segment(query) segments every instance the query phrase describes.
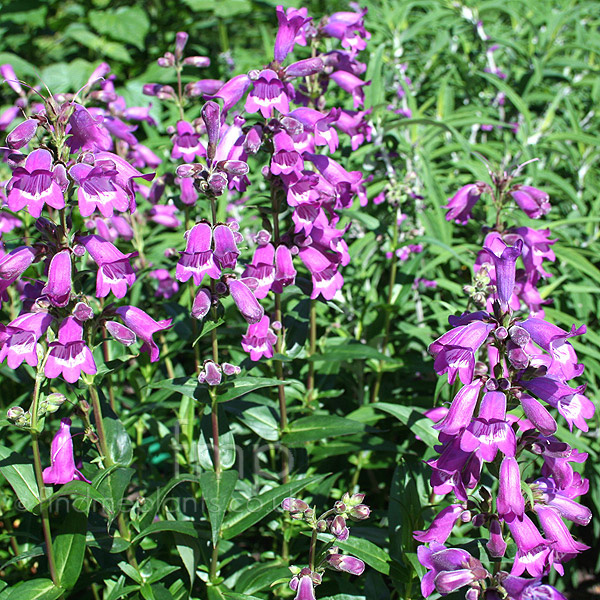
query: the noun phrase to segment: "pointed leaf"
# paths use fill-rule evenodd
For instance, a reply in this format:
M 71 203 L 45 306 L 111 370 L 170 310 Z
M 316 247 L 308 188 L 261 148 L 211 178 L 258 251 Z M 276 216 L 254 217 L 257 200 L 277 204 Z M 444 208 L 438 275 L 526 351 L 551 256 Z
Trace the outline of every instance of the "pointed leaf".
M 216 545 L 219 538 L 224 516 L 227 509 L 238 478 L 238 471 L 225 471 L 218 475 L 214 472 L 205 472 L 200 475 L 200 482 L 203 498 L 206 504 L 208 510 L 211 527 L 213 545 Z

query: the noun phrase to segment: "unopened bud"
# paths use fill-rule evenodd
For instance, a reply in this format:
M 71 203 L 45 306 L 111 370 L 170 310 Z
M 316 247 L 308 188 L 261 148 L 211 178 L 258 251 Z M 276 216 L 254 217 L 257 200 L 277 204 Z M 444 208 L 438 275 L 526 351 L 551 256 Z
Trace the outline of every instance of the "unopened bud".
M 503 340 L 507 338 L 508 336 L 508 332 L 506 328 L 501 326 L 494 331 L 494 333 L 495 337 L 499 340 Z
M 249 172 L 249 168 L 246 162 L 238 160 L 226 160 L 217 162 L 217 168 L 231 175 L 237 176 L 241 176 L 245 175 Z
M 281 504 L 282 509 L 293 513 L 298 512 L 303 512 L 307 510 L 309 506 L 306 502 L 292 497 L 288 497 L 283 500 Z
M 14 421 L 23 416 L 25 412 L 24 409 L 18 406 L 14 406 L 16 407 L 12 407 L 7 410 L 7 419 L 10 421 Z
M 175 53 L 179 59 L 181 58 L 184 49 L 188 41 L 189 37 L 188 33 L 184 32 L 179 32 L 176 34 L 175 47 Z
M 241 371 L 241 367 L 234 365 L 230 363 L 223 363 L 222 362 L 221 367 L 226 376 L 238 375 Z
M 174 66 L 175 64 L 175 57 L 172 52 L 167 52 L 164 56 L 159 58 L 157 61 L 157 63 L 160 67 L 165 68 L 169 68 Z
M 347 509 L 347 508 L 346 504 L 342 501 L 336 501 L 334 505 L 334 508 L 337 513 L 344 513 Z
M 183 65 L 189 65 L 194 66 L 200 68 L 206 68 L 210 66 L 210 58 L 203 56 L 192 56 L 186 57 L 183 61 Z
M 35 119 L 27 119 L 18 125 L 10 132 L 6 138 L 6 142 L 9 148 L 14 149 L 19 149 L 27 145 L 32 140 L 36 133 L 39 122 Z
M 349 514 L 352 519 L 357 520 L 363 520 L 368 518 L 370 514 L 371 510 L 368 506 L 363 504 L 358 505 L 350 508 Z
M 44 398 L 47 403 L 46 411 L 48 414 L 52 414 L 56 412 L 62 405 L 66 401 L 66 397 L 60 393 L 53 393 Z
M 72 312 L 73 316 L 77 319 L 82 322 L 92 319 L 94 316 L 94 312 L 90 306 L 83 302 L 78 302 L 75 306 Z
M 220 368 L 214 361 L 210 360 L 205 362 L 203 369 L 198 376 L 198 381 L 201 383 L 206 383 L 211 386 L 216 386 L 220 384 L 222 379 L 222 374 Z
M 510 328 L 509 333 L 511 339 L 517 346 L 523 347 L 527 345 L 530 339 L 530 334 L 524 328 L 517 325 L 515 325 Z
M 135 343 L 137 338 L 135 333 L 130 329 L 124 325 L 115 321 L 109 321 L 105 323 L 106 329 L 115 340 L 126 346 L 129 346 Z
M 201 320 L 207 315 L 211 307 L 212 303 L 212 294 L 209 288 L 200 288 L 197 293 L 194 300 L 191 313 L 194 318 Z

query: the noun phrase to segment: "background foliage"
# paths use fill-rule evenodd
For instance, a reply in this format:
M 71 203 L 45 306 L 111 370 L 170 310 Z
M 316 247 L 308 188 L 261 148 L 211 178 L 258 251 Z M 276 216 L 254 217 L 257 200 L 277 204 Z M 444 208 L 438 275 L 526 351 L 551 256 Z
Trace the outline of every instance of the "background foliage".
M 449 399 L 449 389 L 435 379 L 426 346 L 446 329 L 448 315 L 467 308 L 462 288 L 471 282 L 471 267 L 483 236 L 477 219 L 462 228 L 446 221 L 442 205 L 463 184 L 488 178 L 484 156 L 494 168 L 538 158 L 524 169 L 525 181 L 549 192 L 553 208 L 546 221 L 556 239 L 556 262 L 541 294 L 552 299 L 545 312 L 560 326 L 587 323 L 589 333 L 572 343 L 586 367 L 589 397 L 595 401 L 600 377 L 599 266 L 600 181 L 599 177 L 600 19 L 597 2 L 534 0 L 460 2 L 368 0 L 366 26 L 373 36 L 362 59 L 367 65 L 366 105 L 373 106 L 373 140 L 354 153 L 346 147 L 346 166 L 373 176 L 368 188 L 370 200 L 385 188 L 389 202 L 350 209 L 352 262 L 345 270 L 344 301 L 318 304 L 317 398 L 305 397 L 308 302 L 297 287 L 286 291 L 288 342 L 292 359 L 286 364 L 292 423 L 288 432 L 278 431 L 275 395 L 268 387 L 222 405 L 239 449 L 240 480 L 232 496 L 239 506 L 260 492 L 277 489 L 277 442 L 293 449 L 296 493 L 320 506 L 357 485 L 374 510 L 369 524 L 354 527 L 355 553 L 370 565 L 363 578 L 340 577 L 318 588 L 321 598 L 418 598 L 421 574 L 411 533 L 431 520 L 425 459 L 433 456 L 434 435 L 422 411 Z M 0 63 L 11 62 L 21 80 L 41 81 L 54 92 L 77 91 L 100 60 L 109 62 L 130 105 L 147 104 L 141 90 L 144 82 L 172 83 L 155 60 L 172 48 L 176 31 L 188 31 L 194 53 L 210 56 L 213 63 L 205 77 L 224 78 L 268 63 L 276 30 L 275 0 L 202 0 L 131 2 L 16 1 L 0 3 Z M 159 507 L 159 487 L 173 498 L 185 498 L 194 481 L 193 439 L 187 439 L 187 391 L 178 378 L 167 384 L 164 370 L 140 357 L 138 364 L 121 366 L 115 374 L 125 430 L 114 431 L 115 447 L 126 466 L 116 481 L 132 500 L 142 495 L 152 507 Z M 191 582 L 182 583 L 181 563 L 192 577 L 210 531 L 194 525 L 202 507 L 168 502 L 162 510 L 189 523 L 151 530 L 153 511 L 142 512 L 135 521 L 141 547 L 152 554 L 157 581 L 126 582 L 146 598 L 185 597 Z M 244 552 L 231 550 L 225 583 L 241 594 L 266 599 L 271 583 L 289 573 L 280 557 L 280 519 L 272 503 L 245 522 L 241 512 L 225 523 L 225 535 L 243 534 Z M 592 486 L 585 500 L 595 512 L 591 526 L 576 533 L 594 548 L 567 566 L 567 576 L 555 584 L 576 591 L 572 598 L 585 598 L 600 574 L 600 476 L 597 414 L 588 434 L 578 434 L 573 444 L 591 454 L 585 472 Z M 7 584 L 32 576 L 41 555 L 36 519 L 17 511 L 9 487 L 2 483 L 0 505 L 4 528 L 0 536 L 0 571 L 10 572 Z M 88 546 L 101 569 L 92 576 L 120 582 L 107 598 L 121 598 L 127 569 L 105 545 L 105 523 L 92 512 Z M 166 336 L 176 377 L 183 380 L 193 360 L 186 314 L 167 300 L 163 310 L 175 319 L 175 326 Z M 14 371 L 1 365 L 3 412 L 30 394 L 30 380 L 26 372 Z M 253 368 L 237 343 L 242 331 L 226 326 L 224 350 L 234 363 Z M 395 285 L 389 289 L 392 260 L 385 254 L 409 243 L 423 245 L 424 251 L 398 263 Z M 149 260 L 178 243 L 179 233 L 165 233 L 146 242 Z M 344 2 L 315 1 L 304 3 L 314 17 L 344 8 Z M 1 444 L 20 453 L 20 437 L 7 427 L 0 429 Z M 300 534 L 291 538 L 290 555 L 300 563 L 308 541 Z M 495 43 L 494 62 L 506 75 L 505 80 L 488 72 L 488 49 Z M 9 538 L 15 527 L 23 559 L 15 564 Z M 159 154 L 169 152 L 148 128 L 146 144 Z M 437 281 L 436 289 L 413 285 L 419 278 Z M 152 110 L 159 123 L 167 119 L 164 109 L 157 105 Z M 480 19 L 490 40 L 482 40 L 474 26 Z M 147 295 L 150 283 L 142 278 L 136 293 Z M 502 111 L 493 101 L 501 91 L 507 97 Z M 0 105 L 9 104 L 8 88 L 0 88 Z M 269 370 L 259 363 L 251 373 L 269 376 Z M 409 216 L 397 231 L 397 210 Z M 379 403 L 370 403 L 374 388 L 380 385 Z M 527 224 L 525 215 L 515 212 L 514 223 Z M 559 436 L 567 441 L 575 436 L 563 427 Z M 198 341 L 205 353 L 209 338 Z

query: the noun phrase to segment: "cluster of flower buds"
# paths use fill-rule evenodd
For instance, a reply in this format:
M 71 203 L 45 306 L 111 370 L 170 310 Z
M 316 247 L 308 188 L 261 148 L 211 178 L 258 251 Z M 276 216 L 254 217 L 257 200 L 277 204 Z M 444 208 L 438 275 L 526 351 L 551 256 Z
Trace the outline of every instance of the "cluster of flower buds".
M 211 360 L 204 361 L 204 364 L 198 376 L 198 381 L 201 383 L 205 383 L 211 386 L 218 386 L 222 380 L 222 375 L 231 376 L 238 375 L 241 371 L 240 367 L 226 362 L 218 364 Z
M 589 482 L 573 469 L 572 463 L 583 463 L 587 456 L 556 438 L 558 425 L 552 409 L 564 418 L 570 429 L 589 430 L 586 421 L 594 415 L 594 403 L 584 395 L 585 385 L 572 386 L 569 382 L 584 373 L 569 339 L 586 333 L 585 325 L 566 331 L 545 319 L 533 294 L 524 291 L 523 280 L 534 286 L 540 276 L 548 276 L 541 265 L 544 259 L 554 260 L 547 232 L 521 228 L 489 232 L 477 260 L 476 284 L 468 290 L 483 310 L 448 318 L 452 328 L 429 346 L 437 375 L 448 375 L 448 384 L 462 383 L 449 407 L 436 409 L 434 428 L 439 431 L 439 457 L 428 461 L 433 471 L 430 484 L 437 495 L 453 494 L 457 501 L 440 511 L 427 530 L 413 533 L 417 541 L 430 544 L 419 548 L 419 561 L 430 570 L 421 585 L 425 597 L 436 591 L 445 594 L 468 585 L 467 599 L 563 597 L 550 586 L 539 583 L 552 567 L 562 575 L 563 564 L 588 547 L 574 539 L 565 521 L 587 526 L 592 512 L 574 499 L 588 491 Z M 466 523 L 488 531 L 487 549 L 491 557 L 501 559 L 507 553 L 507 535 L 516 543 L 510 576 L 502 571 L 492 576 L 465 551 L 443 546 L 454 527 Z M 516 186 L 509 192 L 525 210 L 524 193 L 540 208 L 542 214 L 548 196 L 532 187 Z M 493 464 L 498 482 L 496 494 L 480 483 L 485 466 Z M 540 474 L 524 480 L 521 467 L 539 458 L 542 462 Z M 478 188 L 474 185 L 460 191 L 454 198 L 462 197 L 466 201 Z M 534 316 L 520 316 L 521 300 Z M 535 580 L 520 578 L 525 571 Z M 520 258 L 525 268 L 516 269 Z
M 337 542 L 345 542 L 351 533 L 347 525 L 347 519 L 358 521 L 366 519 L 370 516 L 370 508 L 363 503 L 365 495 L 361 493 L 352 494 L 345 493 L 341 500 L 335 502 L 334 506 L 319 516 L 305 501 L 295 498 L 285 498 L 281 505 L 282 509 L 290 514 L 292 519 L 305 522 L 310 526 L 313 532 L 313 542 L 319 533 L 330 533 Z M 296 592 L 295 600 L 315 600 L 314 588 L 322 582 L 322 575 L 326 568 L 356 575 L 362 575 L 365 565 L 363 561 L 350 555 L 340 553 L 340 549 L 336 546 L 326 545 L 318 555 L 314 555 L 315 544 L 311 544 L 311 553 L 309 557 L 309 566 L 304 568 L 290 567 L 293 576 L 289 584 L 291 589 Z

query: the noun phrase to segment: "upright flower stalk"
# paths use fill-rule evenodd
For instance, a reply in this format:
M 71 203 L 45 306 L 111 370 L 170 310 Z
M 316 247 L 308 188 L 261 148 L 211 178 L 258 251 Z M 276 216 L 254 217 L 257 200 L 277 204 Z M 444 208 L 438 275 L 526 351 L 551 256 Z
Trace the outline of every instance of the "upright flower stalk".
M 414 532 L 415 539 L 425 544 L 418 549 L 419 561 L 429 570 L 422 582 L 422 594 L 427 597 L 434 591 L 444 594 L 467 587 L 467 599 L 488 598 L 490 593 L 509 598 L 561 596 L 553 587 L 539 582 L 553 568 L 561 575 L 564 571 L 563 564 L 588 547 L 573 538 L 564 521 L 587 525 L 592 513 L 574 499 L 586 492 L 589 484 L 570 464 L 583 462 L 588 457 L 557 438 L 557 417 L 563 417 L 571 431 L 574 426 L 587 432 L 586 420 L 594 416 L 594 404 L 584 395 L 585 385 L 569 385 L 584 372 L 569 339 L 585 333 L 585 326 L 566 331 L 545 319 L 536 283 L 549 275 L 542 266 L 543 260 L 554 260 L 547 230 L 538 231 L 525 227 L 507 228 L 499 216 L 494 229 L 488 233 L 475 265 L 477 283 L 466 288 L 479 311 L 449 317 L 452 328 L 429 346 L 437 375 L 448 376 L 448 384 L 462 383 L 445 414 L 433 427 L 439 431 L 439 457 L 428 461 L 432 469 L 431 484 L 435 495 L 452 494 L 455 503 L 439 512 L 427 530 Z M 493 203 L 500 211 L 512 197 L 530 218 L 539 218 L 549 210 L 548 195 L 532 187 L 512 184 L 513 174 L 493 175 L 494 188 L 481 182 L 463 187 L 449 202 L 447 218 L 466 223 L 481 193 L 491 194 Z M 453 529 L 468 524 L 487 533 L 487 550 L 495 566 L 492 574 L 465 551 L 444 546 Z M 491 489 L 482 484 L 482 476 L 487 470 L 497 482 Z M 524 474 L 524 465 L 538 465 L 541 458 L 541 472 Z M 516 543 L 516 556 L 506 556 L 509 538 Z M 509 573 L 502 569 L 504 559 L 512 563 Z M 522 578 L 525 573 L 534 579 Z

